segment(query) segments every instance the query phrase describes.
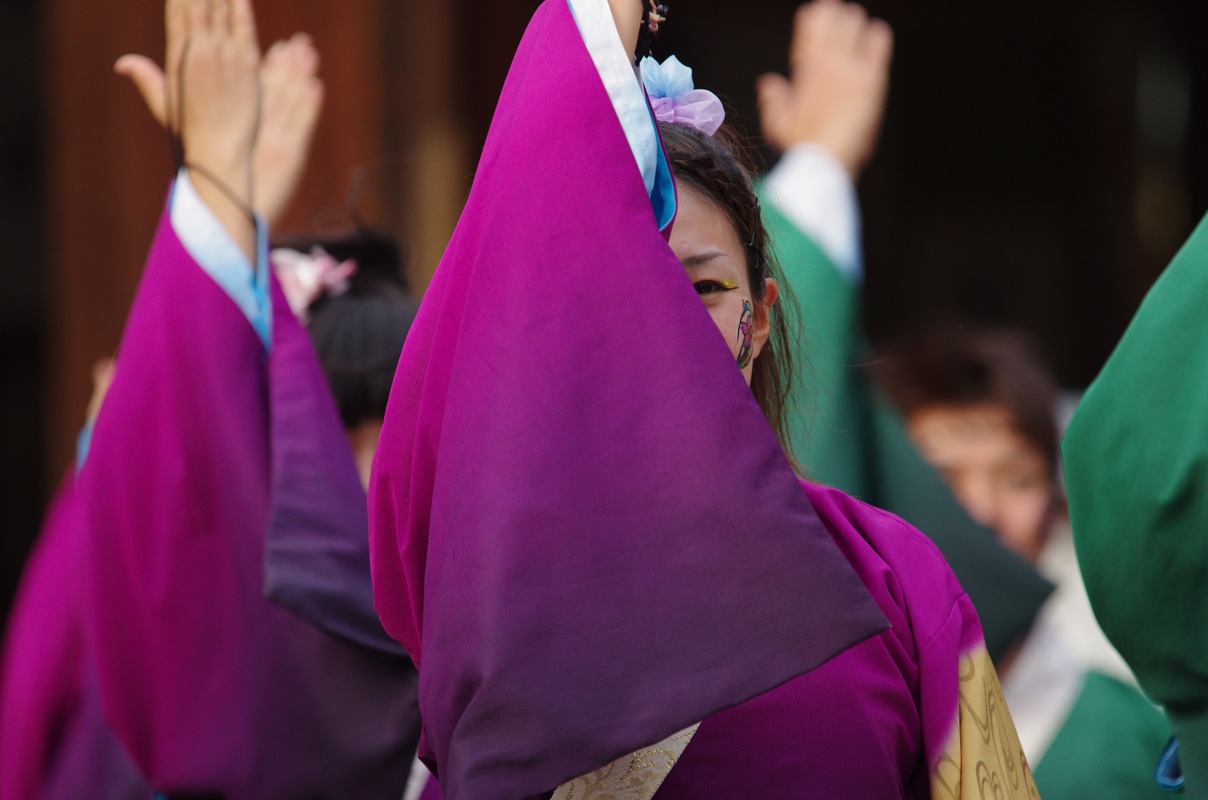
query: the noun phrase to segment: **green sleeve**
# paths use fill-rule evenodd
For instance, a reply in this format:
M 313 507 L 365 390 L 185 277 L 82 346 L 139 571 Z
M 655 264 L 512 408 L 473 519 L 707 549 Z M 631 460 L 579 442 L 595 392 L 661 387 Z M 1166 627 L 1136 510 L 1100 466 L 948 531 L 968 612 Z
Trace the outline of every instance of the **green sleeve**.
M 775 256 L 790 291 L 781 295 L 792 306 L 790 318 L 802 327 L 794 343 L 794 412 L 790 425 L 794 452 L 810 480 L 833 486 L 902 517 L 928 535 L 937 544 L 973 602 L 979 616 L 989 652 L 996 659 L 1030 628 L 1037 612 L 1054 587 L 1035 570 L 1001 546 L 991 532 L 974 522 L 957 502 L 948 487 L 912 446 L 900 416 L 874 390 L 864 369 L 868 352 L 859 330 L 859 288 L 846 278 L 808 237 L 778 212 L 765 196 L 762 205 Z
M 789 320 L 798 326 L 793 333 L 793 369 L 794 375 L 790 429 L 792 447 L 808 478 L 862 497 L 867 495 L 866 473 L 861 444 L 866 438 L 865 394 L 858 368 L 861 351 L 858 316 L 859 297 L 857 287 L 840 273 L 814 242 L 793 225 L 765 197 L 762 206 L 774 254 L 787 286 L 781 300 L 788 308 Z
M 1204 220 L 1149 293 L 1119 345 L 1081 403 L 1063 443 L 1066 477 L 1077 553 L 1091 602 L 1103 630 L 1129 663 L 1147 693 L 1166 706 L 1181 741 L 1181 755 L 1189 793 L 1208 797 L 1208 219 Z

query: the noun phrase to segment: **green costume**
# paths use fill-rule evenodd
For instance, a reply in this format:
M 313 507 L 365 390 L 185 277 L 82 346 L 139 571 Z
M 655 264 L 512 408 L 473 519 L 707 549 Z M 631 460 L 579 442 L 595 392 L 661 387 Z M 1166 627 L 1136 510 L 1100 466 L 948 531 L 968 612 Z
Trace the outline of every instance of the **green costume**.
M 804 333 L 795 343 L 795 405 L 790 434 L 795 453 L 811 479 L 833 486 L 896 513 L 927 532 L 940 547 L 977 609 L 991 654 L 996 658 L 1027 635 L 1053 587 L 1031 566 L 1000 545 L 992 532 L 971 520 L 948 487 L 913 447 L 901 418 L 873 386 L 860 365 L 867 361 L 867 350 L 859 334 L 859 287 L 841 273 L 823 252 L 765 197 L 762 208 L 777 260 L 789 289 L 780 302 L 793 302 Z M 1090 797 L 1127 799 L 1165 796 L 1152 776 L 1157 758 L 1171 731 L 1166 719 L 1136 689 L 1102 673 L 1088 672 L 1056 735 L 1034 769 L 1036 784 L 1044 800 L 1079 800 Z
M 1151 290 L 1124 336 L 1078 408 L 1063 445 L 1069 501 L 1077 551 L 1091 603 L 1105 633 L 1128 662 L 1145 690 L 1166 708 L 1180 742 L 1180 756 L 1189 797 L 1208 798 L 1208 222 L 1204 220 Z
M 935 541 L 971 598 L 981 620 L 989 653 L 996 660 L 1030 628 L 1037 612 L 1054 587 L 1032 568 L 998 543 L 991 532 L 971 520 L 940 478 L 921 458 L 909 440 L 902 419 L 872 387 L 860 367 L 867 353 L 859 334 L 859 297 L 857 287 L 843 276 L 815 244 L 781 214 L 766 196 L 761 204 L 775 254 L 790 290 L 783 301 L 793 300 L 805 333 L 796 341 L 794 413 L 790 416 L 793 449 L 810 479 L 837 488 L 898 515 L 925 532 Z
M 1074 705 L 1053 741 L 1033 769 L 1037 787 L 1044 800 L 1081 800 L 1085 798 L 1142 800 L 1167 796 L 1152 777 L 1157 756 L 1170 737 L 1170 727 L 1159 711 L 1134 688 L 1102 673 L 1090 672 Z

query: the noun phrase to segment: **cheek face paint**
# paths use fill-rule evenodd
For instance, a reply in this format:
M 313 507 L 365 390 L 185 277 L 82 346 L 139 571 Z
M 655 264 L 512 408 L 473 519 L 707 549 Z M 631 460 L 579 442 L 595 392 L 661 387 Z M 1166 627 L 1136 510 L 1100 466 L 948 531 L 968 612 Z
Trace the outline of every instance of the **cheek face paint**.
M 752 352 L 752 342 L 754 325 L 753 308 L 749 298 L 744 297 L 738 327 L 739 350 L 736 360 L 739 369 L 743 369 L 751 362 Z

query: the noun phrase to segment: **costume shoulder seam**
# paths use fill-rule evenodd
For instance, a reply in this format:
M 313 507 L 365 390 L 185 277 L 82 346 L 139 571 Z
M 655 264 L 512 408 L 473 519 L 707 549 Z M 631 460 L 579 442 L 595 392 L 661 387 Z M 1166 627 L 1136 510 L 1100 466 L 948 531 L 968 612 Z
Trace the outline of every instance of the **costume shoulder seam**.
M 951 569 L 943 553 L 935 542 L 922 531 L 908 521 L 891 512 L 868 503 L 837 488 L 807 481 L 803 479 L 802 484 L 821 489 L 832 495 L 837 494 L 846 500 L 859 505 L 892 523 L 895 527 L 903 530 L 941 560 L 944 565 Z
M 962 590 L 953 600 L 948 613 L 940 624 L 932 631 L 927 635 L 926 642 L 918 646 L 918 652 L 920 653 L 928 649 L 948 626 L 956 615 L 960 612 L 960 608 L 962 601 L 967 600 L 968 594 Z

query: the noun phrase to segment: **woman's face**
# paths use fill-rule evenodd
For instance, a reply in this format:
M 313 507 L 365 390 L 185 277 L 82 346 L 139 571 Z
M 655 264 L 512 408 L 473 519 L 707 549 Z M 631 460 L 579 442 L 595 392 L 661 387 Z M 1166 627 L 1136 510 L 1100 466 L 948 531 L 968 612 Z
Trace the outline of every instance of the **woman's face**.
M 681 263 L 738 363 L 748 384 L 752 378 L 752 364 L 766 343 L 769 335 L 769 311 L 779 294 L 775 280 L 767 280 L 764 299 L 758 300 L 753 295 L 748 274 L 746 251 L 727 215 L 695 188 L 677 182 L 678 210 L 670 238 L 670 246 Z
M 912 413 L 907 420 L 909 433 L 924 458 L 943 476 L 966 511 L 977 521 L 995 531 L 1004 545 L 1033 564 L 1038 560 L 1045 542 L 1054 489 L 1044 454 L 1014 429 L 1007 411 L 995 405 L 976 406 L 938 406 L 926 407 Z

